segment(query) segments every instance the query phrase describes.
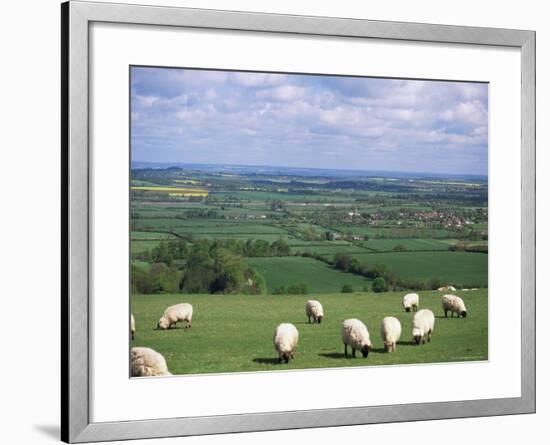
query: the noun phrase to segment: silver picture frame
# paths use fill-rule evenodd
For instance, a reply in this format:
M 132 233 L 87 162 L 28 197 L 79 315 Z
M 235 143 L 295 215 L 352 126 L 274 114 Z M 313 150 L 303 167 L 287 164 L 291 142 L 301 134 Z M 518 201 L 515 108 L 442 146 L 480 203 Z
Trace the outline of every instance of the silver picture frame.
M 286 15 L 71 1 L 61 4 L 62 42 L 62 127 L 62 288 L 61 437 L 64 442 L 72 443 L 290 429 L 368 424 L 375 423 L 534 413 L 535 407 L 535 31 L 502 29 Z M 94 22 L 201 28 L 231 31 L 248 31 L 310 35 L 495 46 L 521 49 L 521 225 L 521 337 L 521 397 L 365 407 L 337 407 L 329 409 L 199 417 L 167 418 L 133 421 L 96 423 L 90 421 L 90 337 L 89 333 L 90 245 L 90 192 L 88 136 L 89 116 L 88 68 L 89 64 L 89 26 Z

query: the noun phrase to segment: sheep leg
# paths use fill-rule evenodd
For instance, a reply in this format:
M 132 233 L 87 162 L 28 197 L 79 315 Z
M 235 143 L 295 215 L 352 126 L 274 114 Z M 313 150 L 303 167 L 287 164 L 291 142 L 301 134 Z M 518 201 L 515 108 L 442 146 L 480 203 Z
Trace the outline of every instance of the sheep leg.
M 446 319 L 447 317 L 447 310 L 444 310 L 445 316 Z
M 347 357 L 348 353 L 348 348 L 347 350 L 348 346 L 349 345 L 345 344 L 345 357 Z
M 431 342 L 431 337 L 432 333 L 431 329 L 428 333 L 428 342 Z
M 352 357 L 355 358 L 356 356 L 356 351 L 353 347 L 352 349 Z

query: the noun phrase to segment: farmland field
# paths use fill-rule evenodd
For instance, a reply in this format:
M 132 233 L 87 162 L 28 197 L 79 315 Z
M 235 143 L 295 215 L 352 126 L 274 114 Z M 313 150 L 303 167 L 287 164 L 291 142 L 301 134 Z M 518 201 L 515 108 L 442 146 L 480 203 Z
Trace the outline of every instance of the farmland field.
M 482 253 L 450 252 L 445 251 L 441 252 L 402 252 L 363 254 L 356 254 L 352 256 L 370 265 L 379 264 L 385 264 L 400 276 L 411 279 L 426 280 L 437 277 L 446 282 L 458 285 L 466 285 L 470 287 L 480 287 L 487 286 L 488 277 L 487 273 L 488 267 L 487 255 Z
M 396 246 L 401 246 L 407 250 L 413 251 L 430 250 L 448 250 L 449 244 L 437 239 L 369 239 L 368 242 L 364 242 L 362 246 L 372 250 L 384 252 L 395 250 Z
M 344 284 L 349 284 L 356 290 L 362 290 L 364 286 L 369 284 L 367 279 L 353 274 L 335 270 L 324 263 L 310 258 L 294 257 L 278 257 L 274 258 L 248 258 L 247 263 L 263 275 L 267 283 L 268 288 L 268 292 L 273 292 L 277 287 L 281 286 L 297 284 L 306 284 L 309 293 L 316 293 L 339 292 Z
M 279 295 L 133 295 L 130 308 L 136 319 L 137 333 L 131 346 L 146 346 L 162 352 L 172 373 L 179 374 L 212 373 L 235 371 L 258 371 L 305 368 L 318 368 L 444 362 L 488 360 L 488 312 L 487 289 L 458 293 L 464 300 L 468 309 L 468 318 L 444 318 L 441 308 L 441 292 L 421 292 L 421 308 L 431 308 L 436 315 L 435 329 L 432 342 L 417 347 L 412 340 L 412 313 L 403 312 L 401 305 L 402 293 L 368 293 L 311 295 L 321 301 L 325 309 L 325 318 L 321 324 L 308 324 L 304 309 L 307 296 Z M 352 317 L 363 319 L 369 329 L 374 349 L 365 360 L 359 353 L 355 359 L 344 357 L 340 334 L 341 320 Z M 277 363 L 272 337 L 275 326 L 282 322 L 291 322 L 298 328 L 300 336 L 295 358 L 288 365 Z M 165 331 L 155 330 L 156 324 L 166 306 L 183 301 L 192 303 L 194 308 L 193 324 L 191 329 L 178 328 Z M 379 331 L 382 318 L 388 315 L 396 316 L 402 323 L 402 335 L 395 354 L 383 353 Z

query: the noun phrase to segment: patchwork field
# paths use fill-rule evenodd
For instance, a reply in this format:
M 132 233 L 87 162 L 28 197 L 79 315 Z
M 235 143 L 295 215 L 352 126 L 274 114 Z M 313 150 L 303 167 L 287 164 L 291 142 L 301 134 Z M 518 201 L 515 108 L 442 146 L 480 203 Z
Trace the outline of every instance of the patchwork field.
M 213 373 L 236 371 L 258 371 L 422 363 L 476 361 L 488 359 L 488 305 L 487 289 L 456 293 L 464 299 L 468 309 L 468 318 L 444 318 L 441 306 L 441 292 L 420 292 L 420 307 L 432 309 L 436 315 L 435 329 L 432 342 L 417 347 L 412 340 L 412 313 L 405 313 L 401 306 L 402 293 L 364 293 L 344 294 L 336 293 L 304 296 L 260 295 L 134 295 L 131 300 L 131 310 L 136 319 L 137 331 L 132 346 L 148 346 L 165 355 L 170 372 L 176 374 Z M 355 359 L 344 357 L 340 334 L 341 321 L 352 317 L 361 319 L 368 325 L 374 349 L 365 360 L 359 353 Z M 288 364 L 278 364 L 272 342 L 273 330 L 280 322 L 291 322 L 298 328 L 300 336 L 295 358 Z M 165 331 L 156 330 L 156 324 L 166 307 L 179 302 L 190 302 L 194 308 L 193 327 L 187 330 L 182 327 Z M 400 319 L 403 330 L 396 352 L 391 354 L 383 352 L 379 331 L 382 317 L 392 315 Z M 318 298 L 324 306 L 325 318 L 320 325 L 307 323 L 304 308 L 307 298 Z

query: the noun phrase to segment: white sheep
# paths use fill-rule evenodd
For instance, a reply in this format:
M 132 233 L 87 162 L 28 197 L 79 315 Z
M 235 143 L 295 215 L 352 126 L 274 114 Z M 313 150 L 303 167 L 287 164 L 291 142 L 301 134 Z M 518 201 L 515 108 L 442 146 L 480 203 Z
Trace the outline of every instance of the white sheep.
M 383 319 L 381 327 L 381 334 L 384 345 L 385 350 L 388 352 L 396 352 L 396 345 L 401 335 L 401 330 L 402 330 L 400 321 L 394 317 L 388 316 Z
M 290 359 L 294 358 L 294 353 L 298 343 L 299 335 L 298 331 L 294 325 L 289 323 L 281 323 L 276 327 L 273 338 L 274 347 L 278 353 L 280 363 L 284 361 L 289 364 Z
M 413 321 L 413 329 L 412 334 L 415 341 L 418 346 L 421 342 L 425 344 L 426 340 L 430 342 L 434 330 L 435 318 L 434 314 L 431 310 L 427 309 L 422 309 L 415 314 Z
M 444 286 L 437 289 L 437 290 L 441 292 L 451 291 L 455 292 L 456 290 L 456 288 L 454 286 L 450 285 L 446 285 Z
M 367 357 L 372 347 L 372 345 L 367 327 L 363 322 L 357 319 L 348 319 L 343 321 L 341 329 L 342 340 L 345 346 L 345 356 L 347 356 L 347 352 L 348 344 L 352 349 L 352 355 L 355 359 L 356 350 L 360 350 L 365 358 Z
M 135 320 L 133 314 L 129 314 L 131 315 L 130 320 L 130 327 L 131 339 L 134 340 L 136 329 L 135 324 Z
M 452 318 L 455 312 L 459 318 L 461 316 L 465 318 L 467 316 L 467 312 L 466 307 L 463 300 L 459 296 L 447 294 L 442 297 L 442 304 L 445 317 L 447 317 L 447 314 L 450 310 Z
M 417 311 L 419 306 L 419 302 L 420 296 L 416 293 L 410 293 L 403 296 L 402 302 L 403 308 L 404 308 L 406 312 L 410 312 L 410 310 Z
M 157 326 L 160 329 L 168 329 L 172 327 L 172 326 L 176 327 L 177 322 L 183 321 L 187 322 L 187 327 L 191 328 L 193 309 L 192 305 L 188 303 L 181 303 L 169 307 L 165 310 L 164 314 L 159 320 Z
M 157 376 L 163 376 L 172 375 L 169 371 L 164 357 L 159 353 L 151 348 L 143 347 L 132 347 L 130 353 L 130 362 L 131 376 L 134 377 Z
M 311 323 L 311 319 L 313 318 L 313 323 L 317 322 L 320 324 L 324 316 L 323 307 L 319 301 L 315 300 L 308 300 L 306 304 L 306 315 L 308 318 L 308 323 Z

